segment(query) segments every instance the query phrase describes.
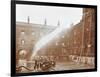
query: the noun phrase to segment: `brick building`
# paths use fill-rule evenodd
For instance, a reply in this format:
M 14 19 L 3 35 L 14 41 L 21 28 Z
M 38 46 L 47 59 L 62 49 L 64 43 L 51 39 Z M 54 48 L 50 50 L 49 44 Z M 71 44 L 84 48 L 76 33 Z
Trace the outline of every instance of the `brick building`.
M 84 24 L 84 49 L 83 50 L 87 52 L 85 52 L 86 54 L 84 55 L 89 56 L 94 56 L 95 54 L 95 37 L 96 39 L 95 34 L 95 29 L 96 27 L 95 22 L 96 24 L 95 19 L 95 10 L 90 8 L 86 9 L 83 9 L 83 14 L 84 14 L 83 18 Z M 85 38 L 86 38 L 86 39 L 85 40 Z
M 93 58 L 93 61 L 92 61 L 94 64 L 95 47 L 95 10 L 90 8 L 83 8 L 83 14 L 82 18 L 79 23 L 75 24 L 77 25 L 71 25 L 73 26 L 69 29 L 71 30 L 67 30 L 67 29 L 61 32 L 57 38 L 52 40 L 53 41 L 50 41 L 48 45 L 40 49 L 42 50 L 39 50 L 42 52 L 37 53 L 40 55 L 51 56 L 55 57 L 53 58 L 57 60 L 55 61 L 64 61 L 68 60 L 68 56 L 71 55 L 75 55 L 81 58 L 88 57 Z

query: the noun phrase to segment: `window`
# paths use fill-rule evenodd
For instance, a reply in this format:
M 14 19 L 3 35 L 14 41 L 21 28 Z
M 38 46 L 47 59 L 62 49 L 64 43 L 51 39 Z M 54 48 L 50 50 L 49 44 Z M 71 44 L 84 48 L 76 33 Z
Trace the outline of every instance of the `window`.
M 91 44 L 88 44 L 89 49 L 91 46 Z
M 25 55 L 26 53 L 26 51 L 25 50 L 21 50 L 19 54 L 21 55 Z
M 76 31 L 74 31 L 74 35 L 76 35 Z
M 74 41 L 74 44 L 76 44 L 76 41 Z
M 22 30 L 21 35 L 24 35 L 26 33 L 23 31 Z
M 40 33 L 40 36 L 44 35 L 42 34 L 44 33 Z
M 21 40 L 21 44 L 24 45 L 25 43 L 25 41 L 23 40 Z
M 65 43 L 62 43 L 62 46 L 65 46 Z
M 86 27 L 86 31 L 89 31 L 88 27 L 87 29 Z
M 67 42 L 67 45 L 69 45 L 69 42 Z
M 64 36 L 61 37 L 64 38 Z
M 62 54 L 66 54 L 66 49 L 62 48 Z
M 56 47 L 58 45 L 57 41 L 56 43 Z
M 32 35 L 35 35 L 35 32 L 32 32 Z

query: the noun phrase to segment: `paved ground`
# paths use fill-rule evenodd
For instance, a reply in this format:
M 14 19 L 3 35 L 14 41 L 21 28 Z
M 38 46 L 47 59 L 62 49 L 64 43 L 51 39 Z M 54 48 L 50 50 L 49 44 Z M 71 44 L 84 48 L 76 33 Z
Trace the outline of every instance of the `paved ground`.
M 94 68 L 94 66 L 92 66 L 80 63 L 71 62 L 68 62 L 64 63 L 57 63 L 56 67 L 54 68 L 56 71 L 63 70 L 68 70 L 81 69 L 87 69 Z
M 70 62 L 65 62 L 67 63 L 63 62 L 59 62 L 61 63 L 56 63 L 56 66 L 54 68 L 47 70 L 50 71 L 57 71 L 66 70 L 70 70 L 83 69 L 87 69 L 94 68 L 94 66 L 92 66 L 80 63 Z M 39 70 L 41 69 L 30 71 L 29 71 L 25 69 L 23 69 L 23 72 L 44 72 Z M 32 67 L 31 69 L 33 69 Z

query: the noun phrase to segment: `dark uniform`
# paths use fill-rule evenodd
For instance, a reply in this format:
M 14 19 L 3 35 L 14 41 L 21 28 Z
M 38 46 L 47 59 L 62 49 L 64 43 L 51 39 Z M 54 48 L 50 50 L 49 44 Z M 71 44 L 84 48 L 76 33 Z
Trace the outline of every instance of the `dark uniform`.
M 35 64 L 34 68 L 36 71 L 39 67 L 38 61 L 36 60 L 35 59 Z

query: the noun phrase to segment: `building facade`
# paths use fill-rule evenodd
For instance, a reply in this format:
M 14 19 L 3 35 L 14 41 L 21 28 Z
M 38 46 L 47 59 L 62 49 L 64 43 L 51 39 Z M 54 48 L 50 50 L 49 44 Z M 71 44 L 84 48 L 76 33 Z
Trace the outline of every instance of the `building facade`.
M 40 39 L 46 35 L 47 35 L 54 30 L 55 30 L 56 27 L 47 25 L 45 24 L 35 24 L 29 23 L 29 19 L 28 18 L 28 23 L 24 22 L 17 22 L 16 25 L 16 58 L 17 64 L 19 59 L 23 59 L 30 60 L 30 56 L 31 58 L 33 51 L 34 53 L 34 47 L 35 45 Z M 25 57 L 22 58 L 22 56 L 24 53 L 23 51 L 23 54 L 21 54 L 22 52 L 20 51 L 24 50 L 26 54 Z

